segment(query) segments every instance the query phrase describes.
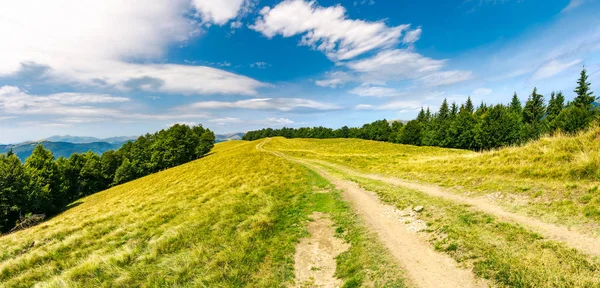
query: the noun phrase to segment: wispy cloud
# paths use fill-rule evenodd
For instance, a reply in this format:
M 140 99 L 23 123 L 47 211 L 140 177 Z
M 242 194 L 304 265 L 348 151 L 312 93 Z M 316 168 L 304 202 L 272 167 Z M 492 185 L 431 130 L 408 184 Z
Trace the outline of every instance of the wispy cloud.
M 349 91 L 349 93 L 361 96 L 368 97 L 392 97 L 405 94 L 393 88 L 378 86 L 367 85 L 363 85 L 353 89 Z
M 180 113 L 177 111 L 157 113 L 150 114 L 138 112 L 134 110 L 125 110 L 120 107 L 114 107 L 117 105 L 132 101 L 128 98 L 99 94 L 60 93 L 43 96 L 31 95 L 17 87 L 11 86 L 2 86 L 0 89 L 0 111 L 6 114 L 18 116 L 30 115 L 47 116 L 51 116 L 57 121 L 67 123 L 83 123 L 98 122 L 120 120 L 135 121 L 140 120 L 164 120 L 198 118 L 208 118 L 210 115 L 206 113 Z M 106 106 L 110 103 L 115 105 Z
M 543 79 L 552 77 L 569 68 L 575 65 L 582 63 L 582 59 L 577 59 L 567 62 L 563 62 L 553 59 L 542 65 L 534 74 L 532 79 L 536 80 Z
M 569 4 L 562 10 L 562 12 L 566 12 L 574 9 L 580 6 L 584 3 L 584 0 L 570 0 Z
M 258 98 L 256 99 L 250 99 L 231 102 L 219 101 L 209 101 L 197 102 L 180 108 L 180 110 L 186 110 L 190 108 L 197 109 L 211 110 L 216 109 L 241 109 L 264 110 L 274 110 L 286 112 L 288 111 L 303 110 L 318 110 L 323 111 L 340 109 L 337 105 L 306 99 L 296 98 Z

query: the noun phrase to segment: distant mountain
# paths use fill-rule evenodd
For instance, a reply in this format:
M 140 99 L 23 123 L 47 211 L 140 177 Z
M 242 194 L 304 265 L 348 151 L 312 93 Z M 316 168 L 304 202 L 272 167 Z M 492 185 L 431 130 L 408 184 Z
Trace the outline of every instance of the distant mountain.
M 113 144 L 123 143 L 134 140 L 138 138 L 137 136 L 125 136 L 105 138 L 101 139 L 102 138 L 90 137 L 75 136 L 67 135 L 62 136 L 60 135 L 55 135 L 42 140 L 40 141 L 61 142 L 65 142 L 78 144 L 87 143 L 105 142 Z
M 242 138 L 246 133 L 242 132 L 238 132 L 240 133 L 221 134 L 216 134 L 215 136 L 216 140 L 214 140 L 218 143 L 219 142 L 223 142 L 233 140 L 241 140 Z
M 44 147 L 52 152 L 56 158 L 63 156 L 68 157 L 74 153 L 84 153 L 90 150 L 98 154 L 101 154 L 109 150 L 116 150 L 122 146 L 125 142 L 110 143 L 106 142 L 78 143 L 61 142 L 40 141 L 36 142 L 29 142 L 11 145 L 0 145 L 0 154 L 6 153 L 12 149 L 15 154 L 24 162 L 31 154 L 34 148 L 41 143 Z

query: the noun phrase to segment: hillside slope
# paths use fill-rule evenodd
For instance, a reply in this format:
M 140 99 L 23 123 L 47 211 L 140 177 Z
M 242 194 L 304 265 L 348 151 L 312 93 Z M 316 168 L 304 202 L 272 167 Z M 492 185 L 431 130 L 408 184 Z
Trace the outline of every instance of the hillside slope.
M 211 154 L 199 160 L 139 179 L 84 198 L 74 203 L 70 209 L 40 225 L 0 237 L 0 287 L 62 286 L 87 287 L 162 287 L 167 286 L 204 287 L 276 287 L 289 286 L 294 280 L 294 256 L 296 244 L 307 235 L 306 224 L 314 212 L 327 213 L 334 222 L 337 237 L 341 237 L 352 246 L 337 257 L 337 267 L 330 271 L 345 282 L 359 285 L 364 282 L 403 288 L 402 273 L 387 257 L 382 247 L 368 234 L 327 182 L 302 166 L 256 150 L 256 143 L 231 141 L 216 145 Z

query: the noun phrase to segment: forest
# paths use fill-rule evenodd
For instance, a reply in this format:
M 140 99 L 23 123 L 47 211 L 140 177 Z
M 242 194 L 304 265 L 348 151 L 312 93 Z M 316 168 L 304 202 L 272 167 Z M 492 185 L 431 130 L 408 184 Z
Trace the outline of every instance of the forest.
M 215 135 L 211 130 L 204 128 L 200 125 L 192 127 L 176 124 L 168 129 L 138 137 L 136 141 L 128 142 L 116 151 L 110 150 L 100 155 L 92 152 L 72 154 L 69 158 L 63 157 L 55 158 L 51 151 L 44 148 L 42 144 L 38 145 L 23 164 L 12 151 L 0 156 L 0 232 L 9 231 L 21 223 L 28 221 L 32 215 L 43 214 L 45 218 L 54 215 L 65 209 L 69 204 L 80 198 L 132 180 L 200 158 L 207 154 L 214 147 Z
M 445 99 L 436 113 L 422 108 L 416 119 L 404 123 L 397 121 L 390 123 L 386 120 L 380 120 L 357 127 L 343 127 L 336 129 L 321 127 L 288 128 L 276 129 L 269 128 L 248 132 L 242 139 L 247 140 L 254 140 L 263 138 L 280 136 L 288 138 L 354 138 L 414 145 L 466 149 L 478 151 L 519 144 L 536 139 L 545 134 L 551 134 L 560 131 L 564 133 L 574 133 L 592 125 L 600 112 L 591 87 L 585 67 L 581 72 L 574 92 L 577 96 L 571 101 L 565 104 L 565 98 L 562 92 L 552 92 L 547 103 L 544 96 L 538 93 L 534 87 L 524 106 L 515 92 L 509 104 L 488 105 L 482 102 L 477 108 L 469 98 L 460 106 L 455 103 L 449 104 Z

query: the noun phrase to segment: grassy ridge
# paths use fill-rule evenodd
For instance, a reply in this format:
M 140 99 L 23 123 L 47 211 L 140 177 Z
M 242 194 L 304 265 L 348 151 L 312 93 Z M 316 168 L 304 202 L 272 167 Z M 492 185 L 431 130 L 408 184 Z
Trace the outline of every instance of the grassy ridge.
M 325 160 L 330 162 L 344 165 L 366 172 L 437 184 L 455 189 L 458 194 L 468 192 L 474 195 L 489 195 L 500 191 L 504 199 L 498 199 L 508 210 L 521 212 L 549 222 L 576 226 L 581 230 L 600 235 L 600 228 L 598 224 L 600 220 L 600 127 L 573 136 L 546 137 L 521 147 L 513 147 L 480 153 L 459 150 L 428 147 L 420 147 L 351 139 L 340 139 L 322 140 L 300 139 L 288 140 L 281 138 L 275 139 L 265 146 L 269 149 L 279 150 L 293 156 Z
M 172 286 L 238 287 L 243 286 L 266 287 L 285 286 L 293 281 L 293 261 L 295 245 L 306 233 L 304 224 L 313 211 L 329 212 L 338 227 L 339 234 L 352 244 L 352 248 L 339 256 L 337 273 L 349 287 L 370 283 L 402 287 L 404 283 L 401 272 L 389 260 L 383 250 L 365 230 L 341 200 L 337 192 L 313 194 L 313 190 L 332 189 L 327 182 L 305 168 L 268 154 L 256 151 L 254 143 L 237 141 L 216 145 L 212 154 L 202 159 L 127 183 L 82 199 L 75 203 L 71 209 L 36 227 L 0 237 L 0 287 L 30 287 L 35 284 L 43 286 L 102 287 Z

